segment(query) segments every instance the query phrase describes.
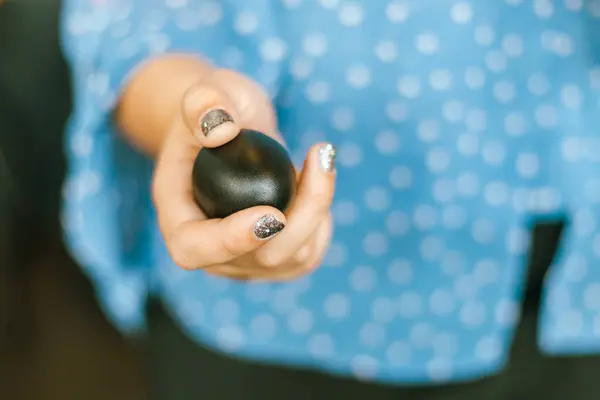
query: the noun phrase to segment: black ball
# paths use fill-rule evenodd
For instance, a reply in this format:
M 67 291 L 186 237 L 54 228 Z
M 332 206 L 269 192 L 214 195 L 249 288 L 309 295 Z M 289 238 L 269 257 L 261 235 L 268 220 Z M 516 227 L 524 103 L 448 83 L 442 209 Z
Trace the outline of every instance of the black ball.
M 192 176 L 193 190 L 196 203 L 209 218 L 224 218 L 234 213 L 254 206 L 265 205 L 274 207 L 284 212 L 291 202 L 295 194 L 296 184 L 296 173 L 287 151 L 280 143 L 266 135 L 253 130 L 243 129 L 233 140 L 217 148 L 202 148 L 195 159 Z

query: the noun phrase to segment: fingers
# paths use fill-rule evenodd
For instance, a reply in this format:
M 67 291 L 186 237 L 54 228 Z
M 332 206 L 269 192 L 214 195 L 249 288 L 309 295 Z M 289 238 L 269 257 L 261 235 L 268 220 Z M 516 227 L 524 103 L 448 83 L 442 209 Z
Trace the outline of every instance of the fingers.
M 276 267 L 295 255 L 314 235 L 318 227 L 328 216 L 334 193 L 335 181 L 335 148 L 330 144 L 321 144 L 315 146 L 309 151 L 300 180 L 298 193 L 288 215 L 288 225 L 285 232 L 275 238 L 259 250 L 256 255 L 257 259 L 262 265 Z
M 182 223 L 166 238 L 169 251 L 174 262 L 181 267 L 187 269 L 205 268 L 217 264 L 226 264 L 257 249 L 274 237 L 285 228 L 286 222 L 285 216 L 279 211 L 271 207 L 261 206 L 243 210 L 224 219 L 194 220 Z
M 192 87 L 185 93 L 182 105 L 183 118 L 186 125 L 197 141 L 198 145 L 204 147 L 218 147 L 232 140 L 239 132 L 241 128 L 237 121 L 241 120 L 235 104 L 228 95 L 228 94 L 208 81 L 208 82 Z

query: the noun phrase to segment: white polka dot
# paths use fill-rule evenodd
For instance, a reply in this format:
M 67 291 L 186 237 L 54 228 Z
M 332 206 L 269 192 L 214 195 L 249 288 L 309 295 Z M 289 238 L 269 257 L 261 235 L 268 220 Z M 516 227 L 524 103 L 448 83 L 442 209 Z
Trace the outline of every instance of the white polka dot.
M 564 267 L 565 280 L 572 283 L 579 282 L 585 278 L 587 274 L 587 264 L 585 258 L 577 255 L 571 255 L 565 260 Z
M 303 41 L 303 48 L 306 54 L 314 57 L 318 57 L 322 56 L 327 52 L 328 48 L 327 39 L 325 35 L 321 33 L 314 33 L 305 37 Z
M 365 194 L 365 202 L 368 208 L 373 211 L 380 211 L 384 210 L 390 206 L 391 200 L 389 192 L 385 188 L 381 187 L 373 187 L 368 190 Z
M 541 39 L 542 47 L 551 52 L 561 57 L 567 57 L 571 55 L 574 50 L 573 41 L 571 37 L 567 34 L 562 32 L 554 31 L 547 30 L 547 31 L 542 32 Z
M 359 340 L 362 346 L 369 348 L 375 348 L 380 346 L 384 344 L 385 340 L 385 329 L 381 325 L 373 323 L 365 323 L 359 330 Z
M 430 32 L 420 33 L 416 38 L 415 45 L 419 52 L 425 55 L 430 55 L 435 54 L 438 50 L 439 46 L 439 42 L 438 38 L 434 33 Z
M 395 42 L 391 41 L 381 41 L 376 45 L 375 49 L 375 53 L 379 60 L 385 63 L 389 63 L 394 61 L 397 57 L 398 51 Z
M 455 304 L 455 300 L 453 295 L 449 291 L 441 289 L 437 289 L 430 295 L 429 300 L 429 306 L 432 313 L 438 315 L 446 315 L 450 313 L 454 310 Z
M 351 3 L 346 3 L 341 6 L 339 12 L 339 19 L 341 24 L 347 27 L 356 27 L 362 24 L 363 20 L 363 10 L 361 5 L 355 1 Z
M 537 96 L 541 96 L 548 92 L 550 88 L 550 83 L 544 74 L 540 73 L 535 73 L 528 78 L 527 85 L 528 89 L 533 95 Z
M 493 89 L 494 93 L 494 97 L 501 103 L 507 103 L 513 100 L 516 94 L 516 89 L 514 83 L 507 81 L 501 81 L 494 84 L 494 88 Z
M 298 7 L 302 2 L 302 0 L 281 0 L 285 8 L 289 9 L 293 9 Z
M 92 135 L 85 131 L 80 131 L 73 135 L 71 141 L 71 151 L 78 157 L 85 157 L 90 155 L 93 149 L 94 145 L 94 141 Z
M 259 20 L 256 14 L 251 12 L 246 11 L 241 13 L 237 15 L 234 21 L 234 29 L 238 34 L 243 35 L 247 35 L 251 34 L 255 32 L 259 25 Z
M 519 319 L 520 315 L 520 304 L 513 300 L 503 299 L 496 304 L 495 311 L 495 316 L 496 320 L 501 326 L 506 327 L 514 326 Z
M 271 305 L 274 311 L 281 314 L 287 314 L 297 308 L 297 298 L 298 294 L 286 287 L 283 287 L 274 292 L 272 300 Z
M 510 112 L 506 117 L 504 121 L 504 125 L 506 133 L 511 136 L 518 136 L 522 135 L 526 132 L 527 128 L 527 123 L 524 115 L 520 112 Z
M 486 311 L 485 306 L 483 303 L 476 301 L 470 301 L 461 307 L 460 312 L 460 319 L 463 324 L 468 327 L 473 327 L 478 326 L 484 323 L 486 316 Z
M 583 302 L 585 307 L 590 310 L 596 311 L 600 311 L 600 283 L 594 282 L 595 283 L 590 283 L 586 285 L 583 291 Z
M 520 176 L 524 178 L 534 178 L 537 174 L 540 168 L 540 164 L 539 157 L 534 153 L 522 153 L 517 157 L 516 164 L 517 171 Z
M 444 103 L 442 107 L 442 115 L 444 119 L 448 122 L 454 123 L 462 121 L 464 116 L 464 104 L 459 101 L 450 100 Z
M 396 1 L 390 1 L 387 5 L 385 11 L 386 16 L 390 22 L 395 23 L 401 23 L 407 20 L 410 14 L 410 10 L 406 1 L 394 0 Z
M 450 333 L 446 333 L 442 332 L 435 335 L 432 341 L 432 345 L 433 351 L 437 356 L 446 357 L 451 357 L 457 353 L 458 347 L 458 338 L 454 335 Z
M 316 358 L 321 359 L 327 358 L 331 357 L 334 353 L 334 343 L 332 339 L 329 335 L 325 334 L 315 334 L 310 337 L 307 344 L 308 350 L 311 355 Z
M 565 85 L 561 90 L 561 102 L 565 107 L 573 109 L 577 109 L 581 107 L 583 100 L 583 94 L 581 90 L 578 86 L 574 85 Z
M 461 252 L 455 251 L 448 251 L 443 257 L 440 264 L 442 272 L 447 276 L 456 277 L 460 276 L 464 273 L 465 263 L 465 258 Z M 443 299 L 446 296 L 442 296 Z
M 457 178 L 456 185 L 457 191 L 462 195 L 470 197 L 476 195 L 479 189 L 479 178 L 475 173 L 467 172 L 462 174 Z
M 277 322 L 273 316 L 269 314 L 260 314 L 254 317 L 250 323 L 250 329 L 253 335 L 263 340 L 267 340 L 271 339 L 275 336 L 277 328 Z
M 565 0 L 564 2 L 566 8 L 572 11 L 579 11 L 582 9 L 584 0 Z
M 555 328 L 558 335 L 566 337 L 578 337 L 581 333 L 584 327 L 584 321 L 582 313 L 578 310 L 568 310 L 558 315 Z
M 353 358 L 350 362 L 353 373 L 354 376 L 361 380 L 364 380 L 373 378 L 377 375 L 378 367 L 378 361 L 374 358 L 370 356 L 366 355 L 358 355 Z
M 450 155 L 447 151 L 442 148 L 437 148 L 428 152 L 426 159 L 426 164 L 428 169 L 432 172 L 441 172 L 447 169 L 450 164 Z
M 494 166 L 498 166 L 502 164 L 505 158 L 506 154 L 506 150 L 505 146 L 502 142 L 498 141 L 491 141 L 486 143 L 483 149 L 482 154 L 484 161 L 488 164 Z
M 396 303 L 397 310 L 399 315 L 403 318 L 412 318 L 418 315 L 422 312 L 422 297 L 417 293 L 408 291 L 401 294 Z
M 303 57 L 298 57 L 291 61 L 290 66 L 290 73 L 294 79 L 299 80 L 305 79 L 311 74 L 313 67 L 313 62 L 307 58 Z
M 337 225 L 344 226 L 348 226 L 354 224 L 358 218 L 359 211 L 358 206 L 354 203 L 350 201 L 344 200 L 346 201 L 339 201 L 334 204 L 332 208 L 332 212 L 334 220 Z
M 549 18 L 554 14 L 554 6 L 552 2 L 552 0 L 534 0 L 534 11 L 537 16 L 544 19 Z
M 472 7 L 471 7 L 470 3 L 466 2 L 461 2 L 454 4 L 451 10 L 450 14 L 453 21 L 458 24 L 464 24 L 468 22 L 472 19 L 473 13 Z
M 346 75 L 346 81 L 350 87 L 360 89 L 368 86 L 371 80 L 371 74 L 369 69 L 364 65 L 354 65 L 349 68 Z
M 431 235 L 424 238 L 421 242 L 419 248 L 422 259 L 426 261 L 434 261 L 438 260 L 442 253 L 444 249 L 444 242 L 440 238 L 436 236 Z
M 475 29 L 475 40 L 477 44 L 484 46 L 488 46 L 492 44 L 494 40 L 495 34 L 493 30 L 490 26 L 483 25 L 479 26 Z
M 379 153 L 384 154 L 392 154 L 398 151 L 400 144 L 400 139 L 398 134 L 393 131 L 387 130 L 378 133 L 375 138 L 375 144 Z
M 417 134 L 420 140 L 424 142 L 431 142 L 435 140 L 439 137 L 440 131 L 439 124 L 435 120 L 429 119 L 424 120 L 420 121 L 417 127 Z
M 510 188 L 506 183 L 502 182 L 490 182 L 484 186 L 483 192 L 484 198 L 487 204 L 494 206 L 500 206 L 505 204 L 508 202 L 510 194 Z
M 517 228 L 513 228 L 508 232 L 506 240 L 506 244 L 508 251 L 512 254 L 519 255 L 523 254 L 527 251 L 529 247 L 530 237 L 529 232 L 523 229 Z
M 434 207 L 426 205 L 421 205 L 416 208 L 414 212 L 413 217 L 414 224 L 416 228 L 422 231 L 428 230 L 434 227 L 437 221 L 437 215 L 436 210 Z
M 536 122 L 540 127 L 548 129 L 556 126 L 558 122 L 558 116 L 557 112 L 556 107 L 550 104 L 544 104 L 537 107 L 535 111 L 535 118 Z
M 395 122 L 399 122 L 405 120 L 408 115 L 408 107 L 406 103 L 401 101 L 392 101 L 387 104 L 385 110 L 387 117 L 391 120 Z
M 479 149 L 479 138 L 478 134 L 468 133 L 458 135 L 456 146 L 457 144 L 457 149 L 460 154 L 464 156 L 473 156 L 478 153 Z
M 362 162 L 362 151 L 360 147 L 354 144 L 350 143 L 344 143 L 338 147 L 337 161 L 336 162 L 340 165 L 346 167 L 352 167 L 356 166 Z
M 397 89 L 400 94 L 405 97 L 410 99 L 415 98 L 419 96 L 421 89 L 420 79 L 416 76 L 408 75 L 400 78 L 397 85 Z
M 272 62 L 276 62 L 281 61 L 285 57 L 287 50 L 286 44 L 282 40 L 278 38 L 271 38 L 264 41 L 261 45 L 260 51 L 262 58 L 266 61 Z
M 324 302 L 324 310 L 325 316 L 331 319 L 341 319 L 346 317 L 349 315 L 350 305 L 350 301 L 345 295 L 341 294 L 334 293 L 327 296 Z
M 499 279 L 500 275 L 500 266 L 496 261 L 488 259 L 478 261 L 475 265 L 475 269 L 473 273 L 474 280 L 481 286 L 492 284 Z
M 486 54 L 485 58 L 485 62 L 489 70 L 495 73 L 499 73 L 505 71 L 507 64 L 506 56 L 503 52 L 496 50 L 492 50 Z
M 429 323 L 422 322 L 413 326 L 410 330 L 409 336 L 411 341 L 415 347 L 420 348 L 424 348 L 428 346 L 432 343 L 435 333 L 434 329 Z
M 461 275 L 455 280 L 454 285 L 454 291 L 457 296 L 462 299 L 471 299 L 475 297 L 479 291 L 479 287 L 474 280 L 471 275 Z M 468 313 L 467 318 L 468 320 L 469 315 Z
M 300 309 L 293 312 L 288 318 L 288 327 L 290 331 L 295 334 L 305 334 L 309 332 L 313 327 L 314 323 L 314 319 L 313 315 L 311 311 L 306 309 Z
M 486 336 L 481 339 L 476 343 L 475 348 L 475 356 L 480 360 L 484 362 L 491 362 L 495 361 L 502 356 L 503 350 L 502 344 L 498 338 L 494 336 Z
M 448 229 L 453 230 L 462 228 L 465 224 L 467 219 L 468 214 L 465 208 L 455 205 L 451 205 L 444 208 L 442 214 L 442 222 L 444 226 Z
M 376 257 L 380 256 L 384 254 L 388 251 L 388 246 L 389 246 L 387 237 L 383 233 L 375 232 L 369 232 L 364 238 L 362 243 L 364 252 L 371 256 Z
M 339 131 L 345 132 L 352 129 L 354 126 L 355 120 L 354 111 L 350 108 L 345 107 L 341 107 L 334 110 L 331 117 L 332 126 Z
M 213 311 L 214 317 L 218 320 L 220 324 L 227 324 L 234 323 L 238 320 L 240 312 L 240 308 L 237 302 L 233 299 L 225 298 L 217 301 L 213 307 Z
M 270 285 L 261 283 L 255 283 L 249 284 L 246 288 L 246 295 L 249 300 L 253 302 L 259 303 L 268 302 L 271 298 L 271 291 L 272 287 Z
M 389 180 L 392 187 L 396 189 L 404 189 L 412 187 L 412 171 L 408 167 L 402 166 L 397 166 L 392 169 L 390 175 Z
M 465 118 L 465 123 L 468 128 L 471 132 L 482 132 L 486 130 L 487 126 L 487 115 L 485 111 L 481 109 L 471 109 L 466 112 Z
M 474 221 L 471 229 L 471 233 L 474 240 L 479 243 L 484 244 L 488 244 L 492 242 L 495 238 L 495 226 L 491 220 L 483 218 L 481 218 Z
M 434 182 L 432 189 L 432 193 L 434 200 L 440 203 L 445 203 L 450 201 L 453 199 L 455 192 L 455 185 L 454 181 L 447 179 L 439 179 Z
M 506 56 L 513 58 L 522 56 L 524 49 L 523 39 L 519 35 L 515 34 L 509 34 L 504 37 L 502 41 L 502 48 Z
M 243 332 L 239 327 L 235 326 L 229 326 L 227 327 L 219 328 L 216 332 L 218 346 L 222 349 L 226 351 L 232 351 L 242 346 L 245 340 L 245 337 Z
M 388 298 L 378 298 L 373 301 L 371 308 L 371 315 L 374 321 L 384 324 L 391 322 L 394 318 L 395 314 L 394 305 L 392 300 Z
M 452 82 L 452 73 L 448 70 L 442 69 L 438 69 L 440 70 L 435 70 L 430 73 L 429 78 L 429 83 L 432 88 L 437 91 L 442 91 L 450 89 Z
M 393 366 L 398 366 L 407 365 L 410 361 L 412 354 L 411 347 L 408 343 L 401 341 L 393 341 L 389 346 L 386 352 L 386 357 L 389 363 Z
M 386 218 L 385 222 L 386 228 L 389 234 L 395 236 L 401 236 L 406 234 L 410 229 L 410 224 L 409 217 L 405 213 L 398 211 L 392 211 Z
M 333 9 L 337 7 L 339 4 L 341 0 L 318 0 L 320 4 L 323 8 L 329 9 Z
M 346 246 L 341 243 L 335 242 L 330 245 L 324 258 L 323 259 L 323 265 L 330 267 L 339 267 L 343 265 L 347 261 L 348 257 L 348 250 Z
M 306 94 L 309 101 L 316 104 L 320 104 L 324 103 L 329 100 L 330 94 L 330 85 L 325 82 L 313 82 L 308 85 L 306 89 Z
M 394 283 L 404 285 L 412 282 L 414 274 L 412 266 L 409 260 L 402 259 L 394 259 L 389 265 L 387 270 L 390 281 Z
M 369 266 L 359 266 L 354 269 L 350 274 L 349 279 L 350 286 L 354 291 L 359 292 L 366 292 L 374 290 L 377 284 L 377 274 L 373 268 Z
M 484 71 L 482 69 L 475 67 L 468 67 L 465 72 L 465 82 L 468 87 L 472 89 L 477 89 L 483 87 L 485 84 L 486 79 Z

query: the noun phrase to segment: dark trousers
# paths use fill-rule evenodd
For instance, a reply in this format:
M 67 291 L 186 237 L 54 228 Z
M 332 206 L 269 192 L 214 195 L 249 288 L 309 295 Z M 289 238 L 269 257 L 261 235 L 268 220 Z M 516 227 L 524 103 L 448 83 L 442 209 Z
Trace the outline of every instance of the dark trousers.
M 304 400 L 313 399 L 368 400 L 409 399 L 424 400 L 522 400 L 538 398 L 546 400 L 596 400 L 600 398 L 600 356 L 551 358 L 539 353 L 536 343 L 537 317 L 541 284 L 547 268 L 552 259 L 560 233 L 560 225 L 537 227 L 534 237 L 534 249 L 531 256 L 528 289 L 523 307 L 523 317 L 514 339 L 509 366 L 498 375 L 469 383 L 432 387 L 397 387 L 368 384 L 312 371 L 293 369 L 238 360 L 214 352 L 198 345 L 185 336 L 158 301 L 152 301 L 149 307 L 150 327 L 148 341 L 145 347 L 154 399 L 165 400 L 186 400 L 190 399 L 215 400 Z

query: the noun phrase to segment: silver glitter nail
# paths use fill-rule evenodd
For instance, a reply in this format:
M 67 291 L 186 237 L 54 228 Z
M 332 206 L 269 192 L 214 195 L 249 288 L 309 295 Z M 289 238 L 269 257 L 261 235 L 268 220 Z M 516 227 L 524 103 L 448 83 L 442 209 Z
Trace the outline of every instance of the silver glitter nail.
M 208 112 L 202 119 L 200 123 L 201 128 L 204 135 L 208 135 L 213 129 L 223 124 L 228 122 L 233 123 L 234 121 L 230 114 L 229 114 L 224 110 L 220 109 L 216 109 Z
M 319 152 L 319 156 L 321 167 L 327 172 L 333 172 L 335 169 L 336 147 L 331 144 L 326 144 L 320 148 Z
M 258 220 L 256 224 L 254 229 L 254 233 L 257 238 L 262 240 L 270 238 L 280 232 L 285 226 L 282 222 L 278 221 L 275 217 L 269 214 L 266 214 Z

